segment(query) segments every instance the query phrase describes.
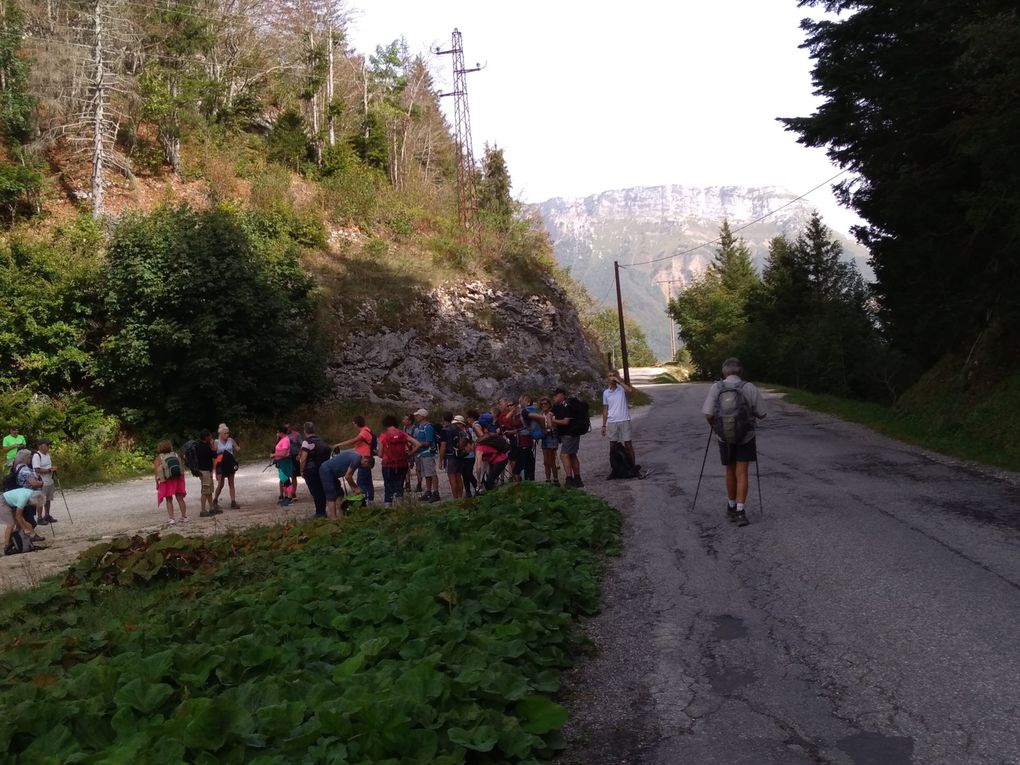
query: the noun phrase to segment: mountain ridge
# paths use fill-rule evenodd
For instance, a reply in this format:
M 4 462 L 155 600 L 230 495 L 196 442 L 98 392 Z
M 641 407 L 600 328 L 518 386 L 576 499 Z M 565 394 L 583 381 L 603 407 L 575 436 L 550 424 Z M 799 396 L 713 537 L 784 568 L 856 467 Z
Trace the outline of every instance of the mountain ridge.
M 670 348 L 670 322 L 665 312 L 668 292 L 683 288 L 704 273 L 714 257 L 714 241 L 725 218 L 748 246 L 759 272 L 764 265 L 769 240 L 780 234 L 795 239 L 816 209 L 810 202 L 781 187 L 734 185 L 690 186 L 681 183 L 608 190 L 581 197 L 555 197 L 527 207 L 540 216 L 553 244 L 556 260 L 601 303 L 613 302 L 613 260 L 620 263 L 625 312 L 643 327 L 656 354 L 666 359 Z M 843 246 L 848 258 L 870 279 L 867 251 L 843 233 L 830 227 L 833 235 Z

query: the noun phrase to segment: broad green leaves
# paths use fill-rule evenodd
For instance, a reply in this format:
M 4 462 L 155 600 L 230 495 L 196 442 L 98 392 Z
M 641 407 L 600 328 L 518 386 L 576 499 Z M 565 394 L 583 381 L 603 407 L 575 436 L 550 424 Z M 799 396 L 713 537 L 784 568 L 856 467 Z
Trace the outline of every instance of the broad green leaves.
M 413 763 L 424 764 L 532 762 L 554 749 L 567 712 L 550 698 L 559 688 L 559 672 L 572 664 L 572 617 L 598 607 L 597 556 L 612 551 L 618 536 L 618 516 L 597 499 L 538 486 L 498 491 L 472 503 L 415 513 L 365 515 L 341 525 L 313 523 L 209 539 L 117 539 L 89 551 L 63 590 L 49 582 L 37 591 L 0 601 L 1 640 L 8 648 L 0 657 L 0 740 L 10 762 L 203 763 Z M 188 559 L 199 552 L 209 566 L 165 576 L 120 578 L 125 561 L 143 565 L 149 554 Z

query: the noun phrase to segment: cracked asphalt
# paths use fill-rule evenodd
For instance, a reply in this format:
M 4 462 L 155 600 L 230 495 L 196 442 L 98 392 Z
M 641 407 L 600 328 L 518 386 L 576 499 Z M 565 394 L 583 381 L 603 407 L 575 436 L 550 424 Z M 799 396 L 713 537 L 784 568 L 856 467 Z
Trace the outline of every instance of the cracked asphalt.
M 750 526 L 738 529 L 725 521 L 721 469 L 714 449 L 710 451 L 697 508 L 691 508 L 708 432 L 700 411 L 707 385 L 648 386 L 654 404 L 635 411 L 635 442 L 640 464 L 656 471 L 644 481 L 608 481 L 608 447 L 595 430 L 581 441 L 582 474 L 588 490 L 620 508 L 624 518 L 624 554 L 609 563 L 603 612 L 588 625 L 594 655 L 570 679 L 567 763 L 667 765 L 799 765 L 1020 764 L 1020 480 L 1013 474 L 985 471 L 896 442 L 861 427 L 789 405 L 770 394 L 770 414 L 758 431 L 763 513 L 751 469 Z

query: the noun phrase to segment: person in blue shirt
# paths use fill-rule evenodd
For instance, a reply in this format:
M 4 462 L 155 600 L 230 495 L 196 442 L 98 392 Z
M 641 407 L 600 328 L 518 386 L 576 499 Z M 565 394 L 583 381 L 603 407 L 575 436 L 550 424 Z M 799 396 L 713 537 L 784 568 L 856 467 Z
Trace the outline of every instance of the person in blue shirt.
M 341 481 L 346 481 L 353 495 L 360 495 L 361 491 L 358 486 L 355 477 L 355 473 L 359 467 L 366 467 L 370 465 L 371 457 L 366 457 L 353 450 L 340 452 L 322 464 L 319 468 L 319 475 L 326 501 L 326 510 L 329 517 L 336 520 L 342 514 L 342 510 L 338 516 L 337 500 L 344 492 Z
M 441 499 L 438 490 L 438 478 L 434 448 L 435 436 L 434 426 L 428 421 L 428 410 L 420 408 L 413 413 L 416 423 L 411 434 L 414 439 L 421 443 L 420 447 L 414 454 L 415 469 L 420 477 L 424 478 L 425 492 L 421 497 L 422 502 L 435 502 Z

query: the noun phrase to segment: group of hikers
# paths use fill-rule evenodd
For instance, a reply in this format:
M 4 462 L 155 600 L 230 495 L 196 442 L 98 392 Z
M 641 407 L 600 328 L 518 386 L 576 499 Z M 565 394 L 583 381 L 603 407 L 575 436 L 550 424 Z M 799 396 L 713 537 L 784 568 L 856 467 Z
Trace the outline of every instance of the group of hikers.
M 373 471 L 377 458 L 381 464 L 384 505 L 388 507 L 414 492 L 423 503 L 441 501 L 439 474 L 445 473 L 451 498 L 458 499 L 492 490 L 501 482 L 535 481 L 539 450 L 546 483 L 583 488 L 578 450 L 581 438 L 592 430 L 589 404 L 558 387 L 549 397 L 523 394 L 515 401 L 503 398 L 489 411 L 444 412 L 437 424 L 423 406 L 399 419 L 393 414 L 383 417 L 381 432 L 373 432 L 362 415 L 352 418 L 356 435 L 334 444 L 320 437 L 313 422 L 305 422 L 300 433 L 287 423 L 277 428 L 277 439 L 270 458 L 278 473 L 280 506 L 289 506 L 297 500 L 298 478 L 303 478 L 318 517 L 339 518 L 355 507 L 375 502 Z M 721 460 L 726 469 L 727 519 L 741 526 L 747 525 L 748 465 L 756 460 L 755 421 L 765 416 L 764 399 L 755 386 L 743 380 L 741 363 L 732 357 L 722 365 L 723 379 L 711 386 L 702 410 L 718 441 Z M 176 523 L 175 504 L 181 521 L 187 521 L 185 471 L 200 479 L 200 518 L 221 514 L 220 497 L 227 487 L 231 509 L 238 509 L 234 480 L 241 448 L 226 424 L 219 424 L 215 438 L 209 429 L 183 445 L 183 460 L 166 439 L 158 444 L 153 464 L 158 506 L 165 502 L 170 525 Z M 50 512 L 57 469 L 49 455 L 50 441 L 41 439 L 33 452 L 16 427 L 2 440 L 9 468 L 0 497 L 0 521 L 4 526 L 5 554 L 27 551 L 43 540 L 36 526 L 57 522 Z M 628 394 L 634 390 L 611 371 L 602 398 L 602 435 L 610 441 L 611 478 L 633 478 L 647 475 L 636 463 Z

